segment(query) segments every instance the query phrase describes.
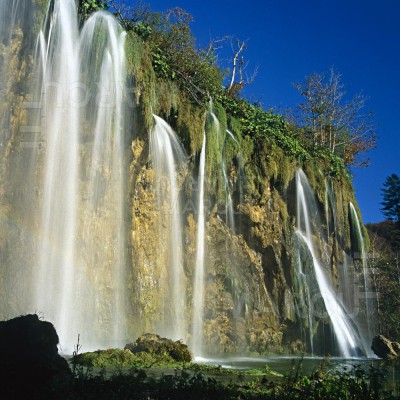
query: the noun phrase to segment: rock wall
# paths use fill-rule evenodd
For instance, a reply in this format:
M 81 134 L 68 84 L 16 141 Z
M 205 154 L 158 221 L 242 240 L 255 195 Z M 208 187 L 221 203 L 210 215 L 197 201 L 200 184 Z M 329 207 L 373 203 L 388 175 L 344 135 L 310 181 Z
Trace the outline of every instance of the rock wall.
M 256 176 L 259 182 L 256 186 L 244 176 L 244 195 L 241 203 L 238 194 L 234 192 L 235 232 L 231 230 L 226 222 L 224 203 L 212 190 L 218 185 L 210 179 L 207 183 L 206 250 L 205 263 L 206 269 L 204 339 L 204 347 L 209 354 L 235 354 L 298 353 L 311 351 L 306 341 L 307 319 L 305 315 L 299 316 L 299 289 L 296 285 L 297 254 L 294 250 L 296 222 L 296 202 L 295 171 L 301 164 L 288 157 L 284 164 L 287 168 L 280 170 L 270 148 L 266 147 L 244 167 L 249 177 Z M 153 171 L 148 156 L 148 143 L 145 136 L 132 140 L 133 159 L 131 167 L 132 203 L 132 267 L 134 271 L 134 289 L 132 293 L 132 308 L 139 332 L 152 331 L 163 333 L 163 328 L 168 322 L 168 309 L 172 304 L 165 304 L 168 269 L 168 252 L 166 241 L 169 234 L 167 226 L 159 228 Z M 303 165 L 314 186 L 323 228 L 331 230 L 327 242 L 321 237 L 318 244 L 329 253 L 331 271 L 326 271 L 332 278 L 335 288 L 339 292 L 343 283 L 337 267 L 343 264 L 344 253 L 351 254 L 351 244 L 348 202 L 355 201 L 351 185 L 347 178 L 330 180 L 320 172 L 318 162 L 310 162 Z M 196 185 L 198 153 L 188 159 L 182 183 L 181 193 L 184 216 L 184 266 L 186 278 L 186 313 L 189 330 L 186 340 L 190 341 L 197 224 Z M 329 319 L 319 296 L 315 303 L 326 313 L 323 317 L 315 317 L 314 326 L 315 349 L 319 354 L 335 351 Z M 326 189 L 327 180 L 333 185 L 335 196 L 327 206 Z M 229 177 L 234 188 L 239 171 L 233 167 Z M 259 159 L 264 163 L 262 171 L 257 166 Z
M 213 110 L 220 123 L 216 129 L 208 105 L 199 105 L 189 99 L 174 83 L 156 77 L 152 68 L 149 50 L 131 31 L 127 38 L 127 60 L 129 86 L 133 88 L 133 100 L 127 113 L 126 158 L 130 170 L 126 171 L 127 205 L 124 217 L 126 229 L 123 245 L 127 256 L 122 268 L 125 281 L 122 318 L 126 327 L 124 342 L 147 332 L 165 334 L 171 324 L 171 305 L 168 301 L 168 238 L 171 233 L 167 223 L 160 218 L 160 209 L 166 215 L 169 205 L 157 199 L 154 172 L 149 154 L 149 133 L 153 124 L 152 113 L 160 115 L 174 128 L 187 153 L 187 162 L 179 168 L 179 180 L 183 219 L 184 279 L 185 317 L 188 328 L 185 341 L 191 342 L 191 330 L 198 205 L 197 201 L 199 157 L 204 129 L 207 136 L 206 173 L 206 202 L 204 346 L 208 354 L 298 353 L 311 351 L 306 337 L 311 323 L 300 311 L 302 291 L 297 282 L 296 223 L 296 194 L 295 173 L 298 168 L 303 168 L 315 193 L 317 204 L 315 213 L 319 215 L 326 238 L 315 237 L 319 252 L 329 259 L 326 270 L 338 292 L 349 293 L 349 261 L 356 266 L 360 263 L 353 257 L 358 251 L 350 223 L 349 202 L 356 204 L 351 183 L 345 174 L 331 178 L 327 159 L 303 160 L 288 154 L 274 141 L 243 135 L 234 126 L 241 125 L 216 102 Z M 41 178 L 44 174 L 40 142 L 29 142 L 37 149 L 32 152 L 25 146 L 21 128 L 31 123 L 24 102 L 30 100 L 26 92 L 32 92 L 35 81 L 29 74 L 33 60 L 31 48 L 27 55 L 23 31 L 16 29 L 10 42 L 1 44 L 2 70 L 5 76 L 17 68 L 21 72 L 9 81 L 14 85 L 6 88 L 9 96 L 0 107 L 0 123 L 8 129 L 1 138 L 0 191 L 0 286 L 4 301 L 0 305 L 1 318 L 9 318 L 22 313 L 38 311 L 35 305 L 35 282 L 40 236 Z M 116 244 L 112 237 L 114 184 L 107 171 L 100 175 L 106 205 L 88 210 L 79 209 L 79 234 L 77 250 L 82 260 L 78 271 L 84 278 L 84 285 L 77 284 L 74 291 L 81 312 L 75 321 L 78 326 L 93 327 L 91 334 L 95 343 L 106 343 L 112 329 L 110 305 L 115 297 L 111 274 Z M 316 351 L 320 354 L 334 350 L 329 317 L 313 316 L 313 336 L 318 344 Z M 80 195 L 86 191 L 91 139 L 85 120 L 81 128 L 86 131 L 85 142 L 80 144 L 79 179 Z M 233 201 L 235 228 L 234 232 L 226 222 L 226 185 L 230 188 Z M 237 143 L 229 142 L 228 128 L 232 130 Z M 32 168 L 32 154 L 38 155 Z M 316 308 L 324 308 L 319 298 Z M 223 178 L 222 167 L 227 175 L 226 183 Z M 4 54 L 11 55 L 5 64 Z M 85 302 L 89 296 L 96 301 Z

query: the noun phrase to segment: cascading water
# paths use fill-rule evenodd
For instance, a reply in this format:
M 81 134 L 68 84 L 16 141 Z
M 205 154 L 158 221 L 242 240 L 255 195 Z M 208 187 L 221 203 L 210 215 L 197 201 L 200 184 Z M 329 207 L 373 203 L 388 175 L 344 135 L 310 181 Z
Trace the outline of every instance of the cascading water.
M 303 269 L 303 262 L 301 258 L 301 253 L 299 250 L 297 255 L 298 271 L 298 282 L 297 292 L 301 295 L 299 296 L 300 304 L 300 308 L 298 311 L 299 315 L 305 313 L 308 326 L 308 338 L 310 347 L 310 352 L 313 357 L 314 353 L 314 337 L 313 314 L 313 303 L 311 297 L 310 286 L 308 281 L 309 279 L 308 275 Z M 305 335 L 305 340 L 307 337 L 307 335 Z M 305 316 L 301 315 L 303 317 Z
M 225 183 L 226 209 L 226 223 L 233 233 L 235 233 L 235 219 L 233 203 L 232 191 L 229 182 L 227 174 L 226 164 L 225 157 L 225 149 L 227 144 L 227 140 L 232 140 L 238 148 L 239 162 L 241 164 L 241 152 L 240 145 L 233 133 L 228 130 L 226 131 L 227 135 L 224 144 L 224 148 L 222 161 L 222 170 Z M 239 200 L 240 202 L 242 199 L 242 189 L 241 185 L 242 181 L 240 174 L 241 174 L 241 165 L 239 165 L 238 172 L 239 176 L 238 178 Z
M 223 150 L 222 162 L 221 167 L 225 185 L 225 197 L 226 199 L 225 203 L 226 223 L 233 233 L 235 233 L 235 226 L 234 215 L 233 202 L 227 173 L 225 156 L 225 152 Z M 232 137 L 234 136 L 227 130 L 227 134 L 229 132 Z M 225 145 L 226 144 L 226 140 L 225 139 L 224 145 Z M 224 146 L 224 150 L 225 150 L 225 146 Z
M 31 64 L 26 61 L 31 59 L 35 46 L 35 38 L 37 34 L 36 15 L 39 7 L 30 0 L 10 0 L 0 2 L 0 151 L 0 225 L 3 229 L 3 234 L 0 239 L 1 247 L 1 273 L 3 281 L 1 313 L 5 318 L 22 314 L 32 307 L 33 287 L 32 283 L 35 272 L 31 263 L 25 262 L 34 258 L 37 245 L 37 213 L 35 213 L 35 171 L 32 167 L 33 154 L 37 151 L 35 138 L 37 130 L 37 122 L 36 113 L 30 113 L 29 107 L 34 101 L 32 94 L 35 83 L 30 70 Z
M 313 266 L 313 270 L 320 294 L 332 325 L 341 355 L 347 357 L 357 355 L 363 348 L 360 337 L 356 331 L 353 322 L 347 314 L 343 305 L 335 293 L 327 273 L 324 269 L 317 255 L 314 244 L 315 238 L 323 238 L 323 233 L 313 231 L 314 226 L 318 229 L 321 225 L 318 219 L 318 210 L 315 198 L 313 192 L 303 171 L 299 170 L 296 174 L 297 214 L 297 234 L 300 243 L 303 243 L 310 254 Z
M 235 233 L 235 217 L 233 199 L 233 193 L 230 182 L 229 182 L 225 156 L 225 151 L 227 143 L 227 140 L 232 140 L 238 148 L 239 158 L 241 163 L 240 145 L 234 135 L 228 130 L 225 132 L 221 133 L 221 126 L 219 121 L 213 111 L 213 105 L 211 100 L 210 103 L 210 110 L 208 114 L 210 118 L 211 129 L 214 134 L 218 153 L 223 182 L 223 190 L 225 197 L 225 209 L 222 211 L 225 215 L 225 222 L 232 232 Z M 239 188 L 240 192 L 239 196 L 239 200 L 242 201 L 241 184 L 241 177 L 239 176 Z M 239 174 L 241 173 L 241 166 L 239 166 Z
M 242 148 L 240 143 L 233 133 L 227 130 L 228 137 L 232 139 L 235 144 L 237 148 L 236 151 L 237 151 L 236 155 L 237 159 L 237 175 L 235 185 L 235 189 L 232 194 L 236 191 L 237 192 L 235 196 L 239 205 L 243 204 L 244 200 L 244 195 L 243 197 L 244 190 L 245 172 L 244 173 L 243 157 Z M 237 222 L 240 226 L 241 218 L 240 220 L 241 213 L 239 213 L 238 220 Z
M 81 132 L 80 141 L 86 143 L 87 157 L 82 156 L 81 165 L 87 173 L 88 182 L 86 196 L 82 203 L 83 223 L 82 231 L 86 240 L 85 246 L 80 249 L 80 254 L 86 254 L 85 270 L 90 270 L 90 266 L 99 261 L 99 255 L 111 268 L 110 281 L 114 292 L 108 301 L 108 307 L 103 318 L 107 318 L 111 324 L 110 341 L 115 347 L 127 336 L 125 319 L 126 273 L 127 256 L 126 251 L 126 227 L 124 221 L 126 210 L 125 188 L 127 164 L 125 153 L 126 143 L 125 134 L 126 106 L 124 100 L 126 81 L 125 52 L 125 33 L 110 14 L 100 12 L 94 14 L 86 21 L 80 36 L 80 48 L 81 82 L 85 82 L 85 88 L 80 100 L 85 104 L 81 123 L 90 126 L 89 135 L 85 132 Z M 112 244 L 102 255 L 98 248 L 98 238 L 93 235 L 100 215 L 103 222 L 101 241 Z M 97 303 L 94 314 L 98 319 L 103 312 Z
M 0 146 L 4 148 L 11 136 L 11 125 L 12 118 L 15 113 L 15 98 L 13 98 L 13 86 L 18 83 L 18 75 L 23 73 L 23 69 L 21 65 L 16 64 L 18 61 L 18 50 L 24 53 L 21 58 L 27 56 L 32 49 L 33 43 L 29 36 L 28 32 L 33 25 L 32 3 L 27 0 L 10 0 L 0 2 L 0 44 L 1 48 L 0 81 L 0 94 L 1 98 L 0 111 L 1 132 L 0 135 Z M 19 74 L 15 74 L 14 67 L 19 67 Z M 22 78 L 26 81 L 26 76 Z
M 84 351 L 101 347 L 120 346 L 146 330 L 190 342 L 196 357 L 212 351 L 256 351 L 269 329 L 282 335 L 279 318 L 274 307 L 292 321 L 293 313 L 305 313 L 304 334 L 311 353 L 322 354 L 318 341 L 327 332 L 336 336 L 340 354 L 349 356 L 370 346 L 361 331 L 365 326 L 364 318 L 346 314 L 358 282 L 349 278 L 352 258 L 343 251 L 351 245 L 343 233 L 348 227 L 342 217 L 341 201 L 327 181 L 325 210 L 328 235 L 321 221 L 315 198 L 304 174 L 300 171 L 297 177 L 297 257 L 289 254 L 291 223 L 268 227 L 271 218 L 260 218 L 253 200 L 245 205 L 246 225 L 241 232 L 239 217 L 232 214 L 242 204 L 240 143 L 230 131 L 224 132 L 212 110 L 206 115 L 211 133 L 204 136 L 198 169 L 197 232 L 193 231 L 195 217 L 188 211 L 184 251 L 179 189 L 184 177 L 177 168 L 186 159 L 175 135 L 164 121 L 154 115 L 156 125 L 150 135 L 153 170 L 146 161 L 146 143 L 143 137 L 126 137 L 132 111 L 126 112 L 125 34 L 110 14 L 94 13 L 79 30 L 75 0 L 52 0 L 44 22 L 40 24 L 45 12 L 42 0 L 5 0 L 0 3 L 0 209 L 0 257 L 1 319 L 36 311 L 56 325 L 64 352 L 71 352 L 80 333 Z M 271 281 L 270 258 L 277 269 L 282 268 L 282 277 L 289 278 L 290 261 L 298 262 L 297 287 L 300 297 L 294 306 L 281 307 L 290 287 Z M 217 203 L 226 201 L 226 226 L 220 221 L 217 207 L 210 208 L 209 238 L 205 252 L 205 201 L 208 197 Z M 354 207 L 350 205 L 353 252 L 365 253 L 361 228 Z M 274 211 L 290 210 L 280 186 L 274 188 Z M 191 282 L 185 282 L 184 257 L 195 257 Z M 205 195 L 205 176 L 216 178 L 215 185 L 209 184 Z M 157 243 L 157 218 L 163 221 L 159 228 L 162 238 Z M 295 332 L 288 345 L 296 344 L 301 337 Z M 185 302 L 186 296 L 193 301 L 192 314 Z M 190 313 L 192 316 L 191 338 L 187 337 Z M 262 184 L 250 190 L 262 195 Z M 364 287 L 367 291 L 369 281 L 364 273 Z M 268 248 L 257 245 L 267 238 Z M 240 194 L 232 189 L 238 180 Z M 215 306 L 218 316 L 207 313 Z M 152 177 L 159 188 L 153 192 Z M 271 231 L 274 243 L 266 237 Z M 154 194 L 159 208 L 153 206 Z M 282 260 L 271 258 L 282 254 Z M 228 322 L 220 325 L 220 317 Z M 205 308 L 205 298 L 211 302 Z
M 222 169 L 222 171 L 224 179 L 225 185 L 225 193 L 226 199 L 225 203 L 226 223 L 233 233 L 235 233 L 235 224 L 234 215 L 233 202 L 228 179 L 225 166 L 223 162 Z
M 374 327 L 372 315 L 372 311 L 374 307 L 373 302 L 375 295 L 371 290 L 367 256 L 365 249 L 365 245 L 360 223 L 359 220 L 358 215 L 353 204 L 349 203 L 352 232 L 354 237 L 352 241 L 353 246 L 355 249 L 353 257 L 357 260 L 361 260 L 362 266 L 362 271 L 364 287 L 364 296 L 366 317 L 365 319 L 367 326 L 368 335 L 365 339 L 367 343 L 371 343 L 373 336 Z
M 204 197 L 205 175 L 206 147 L 206 136 L 204 133 L 200 158 L 198 184 L 198 202 L 197 241 L 197 247 L 194 279 L 193 288 L 193 307 L 192 340 L 191 350 L 196 357 L 203 355 L 203 334 L 205 290 L 204 291 L 205 281 L 204 259 L 205 255 L 205 220 Z
M 356 275 L 352 257 L 347 254 L 344 250 L 342 253 L 343 263 L 338 264 L 339 289 L 343 303 L 346 304 L 346 308 L 350 315 L 353 320 L 357 320 L 358 315 L 360 306 L 359 301 L 358 295 L 359 291 L 358 282 Z M 368 350 L 369 344 L 364 342 L 364 348 Z M 370 353 L 367 351 L 367 356 Z M 360 332 L 361 335 L 364 332 Z
M 80 78 L 78 47 L 78 17 L 74 2 L 55 1 L 53 14 L 48 15 L 50 27 L 45 50 L 44 59 L 42 106 L 46 117 L 46 132 L 40 132 L 45 137 L 46 147 L 43 187 L 42 214 L 40 226 L 41 246 L 39 250 L 36 305 L 46 318 L 50 318 L 57 325 L 63 346 L 72 347 L 79 332 L 74 324 L 78 319 L 75 310 L 79 310 L 75 302 L 74 287 L 76 280 L 77 263 L 75 250 L 77 229 L 78 185 L 78 154 L 80 109 L 72 103 L 76 94 L 72 92 Z
M 159 330 L 165 335 L 175 340 L 186 340 L 187 331 L 185 313 L 186 303 L 185 299 L 186 293 L 185 275 L 183 270 L 182 231 L 181 208 L 179 195 L 178 168 L 186 159 L 185 153 L 175 133 L 169 125 L 159 117 L 154 115 L 155 125 L 150 136 L 150 151 L 155 173 L 155 180 L 158 198 L 158 210 L 160 225 L 167 226 L 167 239 L 169 280 L 168 289 L 168 296 L 165 300 L 165 316 Z
M 63 351 L 71 353 L 80 333 L 85 349 L 97 347 L 106 340 L 113 345 L 122 344 L 127 335 L 125 326 L 126 314 L 125 288 L 126 274 L 126 191 L 125 187 L 127 164 L 124 120 L 126 119 L 124 94 L 126 78 L 125 67 L 125 34 L 110 14 L 96 12 L 79 32 L 77 8 L 75 0 L 54 0 L 49 7 L 37 40 L 36 55 L 24 94 L 12 93 L 10 99 L 15 102 L 23 96 L 24 102 L 13 121 L 13 145 L 20 143 L 20 149 L 9 156 L 8 167 L 10 179 L 3 178 L 5 195 L 10 195 L 16 188 L 23 193 L 24 201 L 14 206 L 19 219 L 34 232 L 32 243 L 28 246 L 19 227 L 14 229 L 18 234 L 13 242 L 23 241 L 20 247 L 31 251 L 29 263 L 34 265 L 29 278 L 29 269 L 22 264 L 16 268 L 24 277 L 15 284 L 24 295 L 15 302 L 14 309 L 21 313 L 37 311 L 56 325 Z M 29 50 L 30 54 L 14 54 L 13 68 L 18 68 L 17 59 L 27 62 L 34 57 L 34 46 L 27 45 L 32 28 L 41 10 L 38 2 L 14 0 L 12 6 L 12 18 L 8 21 L 1 21 L 0 34 L 8 33 L 13 45 Z M 10 163 L 17 163 L 21 166 L 11 174 Z M 24 263 L 18 257 L 12 256 L 13 263 Z M 6 84 L 12 84 L 12 77 L 8 75 Z
M 217 154 L 220 159 L 219 161 L 223 180 L 223 189 L 225 196 L 225 208 L 222 213 L 225 214 L 225 223 L 234 233 L 235 229 L 234 216 L 233 203 L 231 191 L 226 168 L 224 149 L 225 141 L 221 134 L 221 128 L 220 123 L 213 111 L 213 104 L 211 99 L 210 101 L 210 110 L 208 116 L 210 119 L 211 131 L 216 136 L 212 139 L 216 141 L 217 150 Z

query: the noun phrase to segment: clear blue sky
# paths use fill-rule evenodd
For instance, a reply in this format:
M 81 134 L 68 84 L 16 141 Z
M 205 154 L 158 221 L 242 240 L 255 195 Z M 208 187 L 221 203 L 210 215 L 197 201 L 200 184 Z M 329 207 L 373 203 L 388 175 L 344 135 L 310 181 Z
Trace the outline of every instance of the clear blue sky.
M 380 211 L 381 187 L 386 177 L 392 173 L 400 174 L 400 115 L 400 0 L 281 0 L 247 1 L 195 0 L 191 1 L 177 0 L 154 0 L 148 1 L 153 11 L 163 11 L 178 6 L 188 11 L 195 18 L 191 26 L 199 46 L 206 46 L 210 39 L 230 35 L 249 40 L 246 56 L 250 63 L 249 69 L 258 65 L 258 74 L 253 84 L 247 88 L 245 95 L 252 101 L 261 101 L 265 108 L 294 106 L 301 100 L 292 85 L 313 72 L 325 72 L 333 66 L 340 73 L 350 96 L 362 92 L 369 97 L 367 108 L 374 112 L 379 135 L 378 148 L 370 154 L 372 164 L 366 168 L 357 168 L 353 170 L 355 188 L 364 223 L 384 220 Z

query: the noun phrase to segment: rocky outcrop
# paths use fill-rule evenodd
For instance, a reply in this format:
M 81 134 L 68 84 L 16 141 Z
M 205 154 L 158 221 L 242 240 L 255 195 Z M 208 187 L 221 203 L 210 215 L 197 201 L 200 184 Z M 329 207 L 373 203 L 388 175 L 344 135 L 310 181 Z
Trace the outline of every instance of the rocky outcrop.
M 388 359 L 392 359 L 400 357 L 400 342 L 393 342 L 388 339 L 382 335 L 376 335 L 373 339 L 371 348 L 376 355 L 381 358 Z
M 58 336 L 54 326 L 50 323 L 45 321 L 41 321 L 37 315 L 33 314 L 19 317 L 6 321 L 0 321 L 0 378 L 4 383 L 11 384 L 19 382 L 29 385 L 39 386 L 53 380 L 64 380 L 70 378 L 70 370 L 67 361 L 59 355 L 57 346 L 59 342 Z
M 130 351 L 134 354 L 138 353 L 143 352 L 159 356 L 169 356 L 174 360 L 180 362 L 189 362 L 192 360 L 192 356 L 189 350 L 187 345 L 179 341 L 175 341 L 165 338 L 163 338 L 156 334 L 146 333 L 138 338 L 135 343 L 131 344 L 127 344 L 124 349 Z

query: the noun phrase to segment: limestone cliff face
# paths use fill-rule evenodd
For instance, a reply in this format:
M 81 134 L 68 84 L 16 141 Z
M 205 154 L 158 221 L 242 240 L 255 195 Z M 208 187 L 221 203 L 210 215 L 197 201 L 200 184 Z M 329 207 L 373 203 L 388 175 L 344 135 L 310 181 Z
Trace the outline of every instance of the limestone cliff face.
M 209 354 L 315 352 L 321 354 L 334 350 L 330 340 L 332 328 L 314 278 L 310 278 L 310 286 L 306 291 L 301 282 L 301 273 L 312 276 L 312 256 L 296 236 L 297 218 L 296 170 L 303 169 L 315 194 L 316 203 L 311 218 L 313 226 L 319 224 L 313 236 L 318 257 L 327 261 L 324 267 L 336 291 L 348 302 L 351 298 L 353 281 L 349 278 L 362 268 L 358 255 L 361 251 L 359 234 L 350 213 L 350 202 L 356 205 L 351 182 L 344 174 L 331 178 L 326 159 L 306 160 L 292 156 L 265 134 L 262 138 L 243 134 L 237 121 L 217 101 L 212 110 L 191 100 L 175 84 L 155 76 L 148 47 L 131 32 L 127 38 L 128 81 L 133 88 L 133 99 L 125 111 L 124 171 L 113 175 L 105 162 L 90 173 L 94 130 L 89 118 L 83 117 L 79 130 L 82 138 L 77 147 L 76 220 L 75 260 L 68 260 L 75 278 L 71 290 L 76 308 L 70 309 L 76 335 L 88 331 L 95 345 L 107 343 L 116 323 L 121 325 L 118 340 L 131 340 L 148 331 L 168 336 L 173 329 L 174 305 L 171 301 L 170 236 L 171 203 L 158 195 L 154 164 L 150 156 L 149 133 L 154 123 L 152 113 L 162 116 L 174 129 L 187 154 L 186 160 L 179 165 L 177 176 L 181 205 L 183 268 L 182 286 L 184 341 L 192 342 L 195 262 L 197 249 L 199 157 L 204 131 L 207 137 L 205 197 L 204 318 L 203 336 L 204 352 Z M 33 68 L 33 45 L 26 37 L 29 33 L 16 26 L 9 39 L 0 42 L 0 62 L 6 96 L 0 106 L 0 125 L 5 128 L 0 139 L 0 287 L 4 301 L 0 302 L 0 317 L 9 318 L 23 313 L 37 311 L 38 286 L 43 250 L 41 221 L 46 210 L 43 206 L 46 144 L 41 137 L 23 128 L 40 125 L 41 114 L 30 113 L 24 103 L 34 100 L 38 79 Z M 63 244 L 54 238 L 55 260 L 62 259 Z M 116 201 L 117 179 L 123 180 L 122 199 Z M 313 298 L 315 313 L 311 316 L 304 298 Z M 227 214 L 228 193 L 232 199 L 231 222 Z M 91 185 L 96 186 L 97 197 L 88 201 Z M 299 251 L 303 258 L 303 271 L 299 272 Z M 59 275 L 56 265 L 51 272 L 53 278 Z M 315 338 L 315 347 L 311 350 L 310 337 Z M 55 283 L 47 276 L 49 286 Z
M 289 168 L 277 172 L 273 154 L 260 153 L 257 157 L 270 159 L 264 166 L 262 174 L 257 168 L 257 161 L 247 162 L 246 171 L 252 176 L 256 173 L 260 183 L 254 191 L 252 182 L 246 182 L 242 201 L 234 201 L 235 219 L 235 232 L 228 226 L 223 204 L 211 190 L 215 186 L 208 181 L 206 224 L 204 339 L 205 352 L 211 354 L 260 353 L 298 353 L 311 350 L 305 339 L 309 322 L 306 315 L 301 315 L 299 302 L 304 294 L 297 281 L 298 255 L 296 251 L 296 199 L 295 172 L 299 165 L 295 160 L 287 159 L 285 163 Z M 159 224 L 159 205 L 156 200 L 153 170 L 148 155 L 147 139 L 143 137 L 132 141 L 133 159 L 131 167 L 132 203 L 132 267 L 134 272 L 132 298 L 132 311 L 137 317 L 134 322 L 141 332 L 150 330 L 163 332 L 163 328 L 168 324 L 168 310 L 173 304 L 167 304 L 168 260 L 167 238 L 170 233 L 166 224 Z M 325 272 L 331 276 L 337 291 L 343 290 L 343 277 L 339 274 L 346 252 L 351 255 L 351 241 L 349 224 L 349 202 L 354 200 L 352 189 L 347 180 L 331 181 L 318 171 L 318 164 L 311 163 L 304 166 L 315 189 L 319 213 L 327 239 L 315 238 L 330 259 L 331 270 Z M 198 163 L 196 156 L 188 159 L 185 175 L 182 179 L 181 195 L 184 215 L 184 255 L 186 314 L 188 329 L 186 340 L 191 341 L 191 330 L 194 270 L 196 253 L 197 207 L 193 187 L 186 185 L 187 181 L 196 182 Z M 319 344 L 314 350 L 321 352 L 333 351 L 332 346 L 323 338 L 330 335 L 331 329 L 320 294 L 314 288 L 315 308 L 325 315 L 315 317 L 313 323 L 313 334 Z M 336 194 L 327 198 L 327 181 Z M 233 187 L 239 171 L 232 171 L 231 178 Z

